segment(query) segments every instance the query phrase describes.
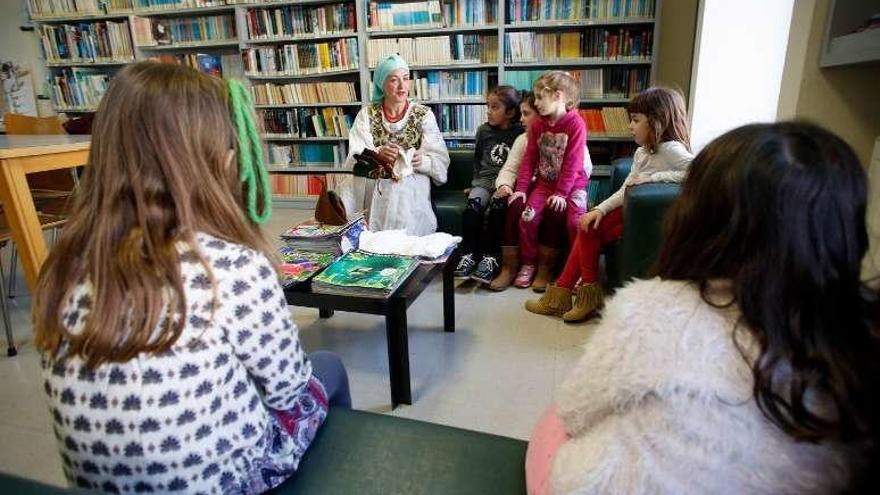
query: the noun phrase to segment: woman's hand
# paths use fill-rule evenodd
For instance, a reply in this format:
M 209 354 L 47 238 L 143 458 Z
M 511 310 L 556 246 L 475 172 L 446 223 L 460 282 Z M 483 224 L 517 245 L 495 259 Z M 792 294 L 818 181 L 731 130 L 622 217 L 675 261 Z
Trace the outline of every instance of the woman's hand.
M 601 210 L 595 209 L 581 216 L 579 223 L 580 228 L 585 232 L 589 232 L 591 229 L 596 229 L 600 224 L 604 215 Z
M 411 164 L 414 170 L 420 171 L 423 163 L 423 156 L 421 151 L 416 150 L 413 155 Z
M 511 188 L 507 185 L 503 185 L 496 189 L 494 196 L 496 198 L 504 198 L 509 196 L 514 193 Z
M 389 143 L 378 148 L 377 153 L 381 159 L 385 162 L 389 164 L 393 164 L 397 159 L 400 153 L 400 149 L 397 145 Z
M 567 205 L 566 200 L 562 197 L 558 195 L 552 195 L 546 200 L 546 205 L 550 207 L 554 211 L 560 212 L 565 210 Z
M 526 194 L 523 192 L 515 192 L 509 197 L 508 204 L 509 206 L 519 199 L 526 200 Z

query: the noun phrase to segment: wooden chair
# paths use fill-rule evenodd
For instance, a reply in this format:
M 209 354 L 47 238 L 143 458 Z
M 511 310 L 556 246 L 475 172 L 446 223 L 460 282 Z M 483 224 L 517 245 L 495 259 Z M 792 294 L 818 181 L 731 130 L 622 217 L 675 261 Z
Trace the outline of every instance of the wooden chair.
M 27 178 L 35 204 L 39 213 L 54 219 L 52 228 L 56 229 L 63 225 L 66 219 L 69 200 L 78 183 L 78 176 L 75 169 L 42 172 L 37 174 L 29 174 Z M 42 118 L 12 113 L 7 113 L 4 117 L 7 135 L 51 135 L 66 134 L 59 117 L 46 117 Z M 11 266 L 7 286 L 6 297 L 12 298 L 15 294 L 15 270 L 17 259 L 17 252 L 13 244 L 11 256 Z
M 2 281 L 5 278 L 2 260 L 0 260 L 0 311 L 7 339 L 7 355 L 11 357 L 17 355 L 9 312 L 9 306 L 8 295 Z M 67 222 L 67 218 L 55 215 L 40 214 L 38 215 L 41 227 L 44 231 L 51 230 L 53 234 L 57 233 L 57 229 Z M 1 206 L 0 207 L 0 248 L 1 248 L 12 241 L 12 234 Z M 11 269 L 14 275 L 15 265 L 15 259 L 14 256 Z

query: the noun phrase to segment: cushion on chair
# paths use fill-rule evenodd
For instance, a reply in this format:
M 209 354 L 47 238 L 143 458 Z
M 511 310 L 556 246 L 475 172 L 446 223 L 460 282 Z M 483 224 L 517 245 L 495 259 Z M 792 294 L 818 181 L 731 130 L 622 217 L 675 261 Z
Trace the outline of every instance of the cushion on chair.
M 519 440 L 396 417 L 344 409 L 333 409 L 305 456 L 295 476 L 274 490 L 271 494 L 409 494 L 525 494 L 524 462 L 527 443 Z

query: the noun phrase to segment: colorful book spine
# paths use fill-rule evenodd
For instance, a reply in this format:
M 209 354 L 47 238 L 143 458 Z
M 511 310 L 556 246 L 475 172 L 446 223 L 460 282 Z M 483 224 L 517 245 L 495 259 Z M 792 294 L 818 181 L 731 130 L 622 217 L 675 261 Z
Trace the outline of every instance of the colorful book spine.
M 269 143 L 267 147 L 268 161 L 271 167 L 276 168 L 318 167 L 333 168 L 340 168 L 347 157 L 347 141 L 333 144 L 325 143 L 303 143 L 283 144 Z
M 63 69 L 63 70 L 49 78 L 49 83 L 53 102 L 58 110 L 95 110 L 107 89 L 111 79 L 111 75 L 78 68 Z
M 328 103 L 355 102 L 359 101 L 355 83 L 351 82 L 319 82 L 321 83 L 257 84 L 250 87 L 256 105 L 282 105 L 320 103 Z
M 442 99 L 466 99 L 483 100 L 488 89 L 488 75 L 486 71 L 414 71 L 412 75 L 411 92 L 412 97 L 419 101 L 432 101 Z
M 654 16 L 656 4 L 655 0 L 543 0 L 539 2 L 535 0 L 508 0 L 507 5 L 507 18 L 509 22 L 514 23 L 540 21 L 568 21 L 631 18 L 649 18 Z
M 346 38 L 337 40 L 318 43 L 308 43 L 288 44 L 276 46 L 245 49 L 242 53 L 244 65 L 247 75 L 252 76 L 291 76 L 317 74 L 330 71 L 355 70 L 359 68 L 357 44 L 357 38 Z
M 269 137 L 294 137 L 298 138 L 309 137 L 347 137 L 353 123 L 353 116 L 341 107 L 325 107 L 321 108 L 299 108 L 280 110 L 262 110 L 258 112 L 262 117 L 264 129 Z
M 370 39 L 368 46 L 368 59 L 371 68 L 376 66 L 380 60 L 391 54 L 398 54 L 406 60 L 412 66 L 425 66 L 464 63 L 495 63 L 497 59 L 497 36 L 491 35 L 463 34 L 456 35 L 404 38 Z
M 584 100 L 611 99 L 628 99 L 648 88 L 650 81 L 650 69 L 646 67 L 605 67 L 596 69 L 578 70 L 571 70 L 567 71 L 580 83 L 580 98 Z M 519 70 L 511 70 L 504 73 L 504 82 L 521 90 L 532 90 L 534 83 L 544 71 L 540 70 L 525 71 Z
M 134 56 L 129 31 L 128 22 L 102 21 L 98 22 L 87 22 L 75 24 L 45 25 L 40 26 L 42 50 L 47 63 L 70 62 L 90 63 L 107 62 L 127 62 L 133 60 Z
M 557 62 L 561 60 L 582 61 L 650 61 L 653 33 L 653 27 L 621 27 L 616 29 L 588 28 L 576 32 L 558 33 L 517 32 L 505 34 L 505 63 Z
M 319 6 L 304 6 L 294 5 L 275 8 L 251 8 L 247 10 L 246 20 L 250 40 L 269 39 L 279 37 L 303 37 L 343 33 L 354 33 L 356 28 L 355 4 L 351 2 L 345 2 Z
M 329 174 L 291 175 L 274 174 L 270 175 L 270 183 L 273 196 L 281 198 L 294 198 L 308 196 L 316 197 L 321 194 L 325 186 L 330 189 L 336 189 L 347 176 L 347 174 Z
M 442 105 L 434 109 L 435 114 L 438 120 L 438 124 L 441 131 L 445 138 L 470 138 L 474 137 L 479 126 L 486 122 L 487 118 L 487 109 L 485 105 L 456 104 L 451 104 L 447 105 Z

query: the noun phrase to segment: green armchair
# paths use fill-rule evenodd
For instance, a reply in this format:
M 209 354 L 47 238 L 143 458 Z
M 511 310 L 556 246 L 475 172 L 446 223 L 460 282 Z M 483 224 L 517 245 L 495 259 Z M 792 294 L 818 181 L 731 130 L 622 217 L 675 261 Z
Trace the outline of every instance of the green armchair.
M 527 444 L 520 440 L 391 416 L 339 408 L 333 408 L 303 459 L 295 475 L 270 492 L 275 495 L 308 494 L 418 495 L 423 494 L 525 494 L 525 456 Z M 76 494 L 95 493 L 84 490 L 53 487 L 0 472 L 0 493 L 17 494 Z
M 446 184 L 432 187 L 432 200 L 438 224 L 437 232 L 445 232 L 454 235 L 462 235 L 462 215 L 467 205 L 467 198 L 463 191 L 471 186 L 473 175 L 473 167 L 474 151 L 470 149 L 449 149 L 450 161 Z
M 624 207 L 624 233 L 621 239 L 604 250 L 607 281 L 607 287 L 613 289 L 620 287 L 628 280 L 645 276 L 655 260 L 663 239 L 663 222 L 666 211 L 678 196 L 681 185 L 672 183 L 649 183 L 632 187 L 627 191 Z M 629 174 L 632 164 L 632 158 L 618 159 L 613 163 L 611 179 L 611 192 L 617 191 Z

